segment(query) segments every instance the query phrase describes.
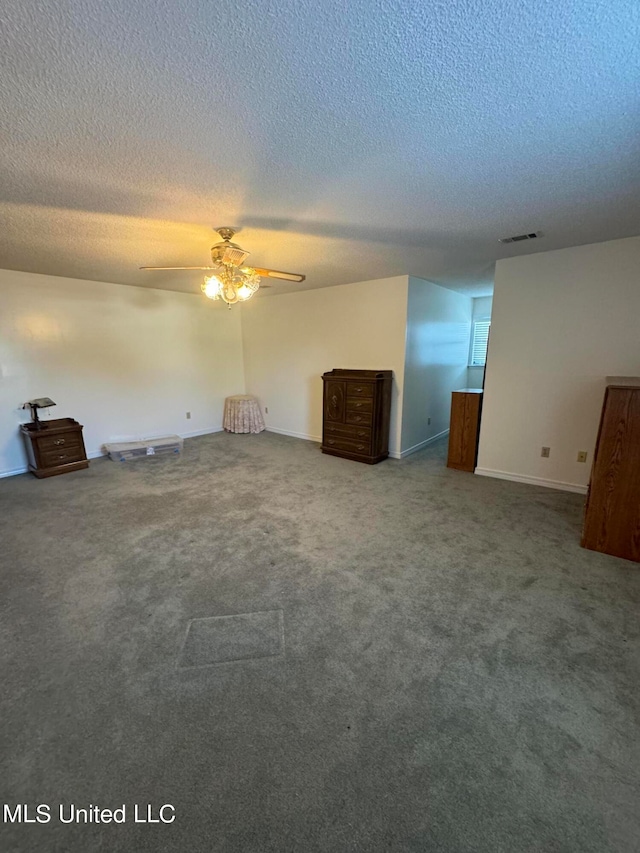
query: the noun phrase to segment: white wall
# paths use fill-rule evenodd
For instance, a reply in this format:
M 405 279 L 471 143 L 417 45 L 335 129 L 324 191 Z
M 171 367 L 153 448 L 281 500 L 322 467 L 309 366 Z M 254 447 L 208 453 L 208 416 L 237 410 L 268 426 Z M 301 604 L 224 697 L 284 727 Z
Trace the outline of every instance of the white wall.
M 472 313 L 472 322 L 491 318 L 492 308 L 493 296 L 486 296 L 484 297 L 476 297 L 472 299 L 473 306 Z M 482 384 L 484 371 L 484 367 L 477 367 L 469 366 L 467 370 L 467 380 L 466 385 L 470 388 L 482 388 Z
M 606 376 L 640 376 L 640 237 L 636 237 L 498 261 L 496 271 L 492 323 L 486 378 L 477 473 L 508 477 L 583 492 L 588 482 L 604 392 Z M 579 450 L 589 451 L 587 465 L 575 461 Z M 539 456 L 542 445 L 552 448 L 549 459 Z
M 472 298 L 411 276 L 409 282 L 406 334 L 406 350 L 403 399 L 401 448 L 403 456 L 415 451 L 449 429 L 451 392 L 466 385 L 472 306 Z
M 254 394 L 269 411 L 265 418 L 268 429 L 286 434 L 320 441 L 322 429 L 322 374 L 334 368 L 389 369 L 394 371 L 389 452 L 398 457 L 400 450 L 400 414 L 402 410 L 402 380 L 404 369 L 405 329 L 407 310 L 408 276 L 397 277 L 254 299 L 242 305 L 242 325 L 247 393 Z
M 25 470 L 26 461 L 18 424 L 30 420 L 30 413 L 17 408 L 28 399 L 48 395 L 58 404 L 49 411 L 49 418 L 72 417 L 83 423 L 87 453 L 97 456 L 103 443 L 113 438 L 167 434 L 191 435 L 221 429 L 224 397 L 244 391 L 240 312 L 189 294 L 0 270 L 0 475 Z

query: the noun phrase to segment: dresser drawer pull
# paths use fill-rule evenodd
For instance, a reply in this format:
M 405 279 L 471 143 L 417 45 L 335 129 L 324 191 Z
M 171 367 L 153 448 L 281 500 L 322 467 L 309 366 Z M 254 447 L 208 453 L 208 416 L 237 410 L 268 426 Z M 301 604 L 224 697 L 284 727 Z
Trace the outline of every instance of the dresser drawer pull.
M 362 407 L 363 404 L 361 402 L 357 402 L 356 404 L 355 402 L 355 407 L 358 408 Z
M 353 419 L 355 421 L 359 422 L 363 419 L 359 416 L 354 416 Z
M 326 442 L 330 445 L 336 444 L 335 443 L 335 441 L 333 440 L 329 440 Z
M 359 445 L 358 446 L 358 450 L 364 450 L 365 446 L 366 445 L 361 444 Z
M 364 431 L 358 431 L 358 436 L 363 437 L 367 436 L 366 435 L 366 432 Z
M 355 390 L 358 394 L 359 393 L 363 391 L 363 388 L 361 387 L 356 387 Z
M 55 440 L 54 443 L 56 446 L 60 446 L 65 444 L 65 439 L 63 438 L 62 438 Z

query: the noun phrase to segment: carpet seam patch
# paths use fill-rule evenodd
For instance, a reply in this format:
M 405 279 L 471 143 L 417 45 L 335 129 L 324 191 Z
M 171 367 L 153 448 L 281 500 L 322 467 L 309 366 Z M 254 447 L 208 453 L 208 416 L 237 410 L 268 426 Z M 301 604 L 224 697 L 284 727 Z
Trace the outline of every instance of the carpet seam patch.
M 175 670 L 191 670 L 207 668 L 245 661 L 262 660 L 285 657 L 284 613 L 282 608 L 205 617 L 196 617 L 189 620 L 186 627 L 185 634 L 178 652 L 175 666 Z M 203 623 L 213 621 L 220 622 L 224 620 L 232 620 L 244 617 L 256 616 L 266 614 L 277 614 L 277 625 L 278 647 L 277 651 L 263 654 L 247 654 L 236 657 L 225 658 L 204 663 L 180 663 L 184 658 L 192 627 L 194 623 Z

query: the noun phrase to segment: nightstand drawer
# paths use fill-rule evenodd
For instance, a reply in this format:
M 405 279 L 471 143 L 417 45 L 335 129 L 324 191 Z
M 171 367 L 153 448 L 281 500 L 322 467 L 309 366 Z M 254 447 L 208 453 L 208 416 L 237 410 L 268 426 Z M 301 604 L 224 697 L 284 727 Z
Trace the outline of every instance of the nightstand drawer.
M 80 437 L 77 432 L 70 432 L 67 434 L 47 436 L 38 436 L 35 440 L 42 454 L 47 452 L 54 451 L 62 452 L 64 450 L 68 450 L 80 448 L 81 442 Z
M 40 453 L 41 462 L 43 467 L 53 467 L 83 460 L 86 458 L 83 453 L 79 445 L 69 448 L 61 448 Z

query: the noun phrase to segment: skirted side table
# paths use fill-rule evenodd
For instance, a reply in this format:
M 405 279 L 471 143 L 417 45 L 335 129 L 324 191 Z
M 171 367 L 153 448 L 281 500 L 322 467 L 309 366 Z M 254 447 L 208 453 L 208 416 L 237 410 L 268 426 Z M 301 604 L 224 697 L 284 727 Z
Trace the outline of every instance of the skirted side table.
M 250 395 L 236 395 L 225 398 L 223 425 L 224 431 L 235 433 L 259 433 L 265 430 L 265 425 L 257 399 Z

